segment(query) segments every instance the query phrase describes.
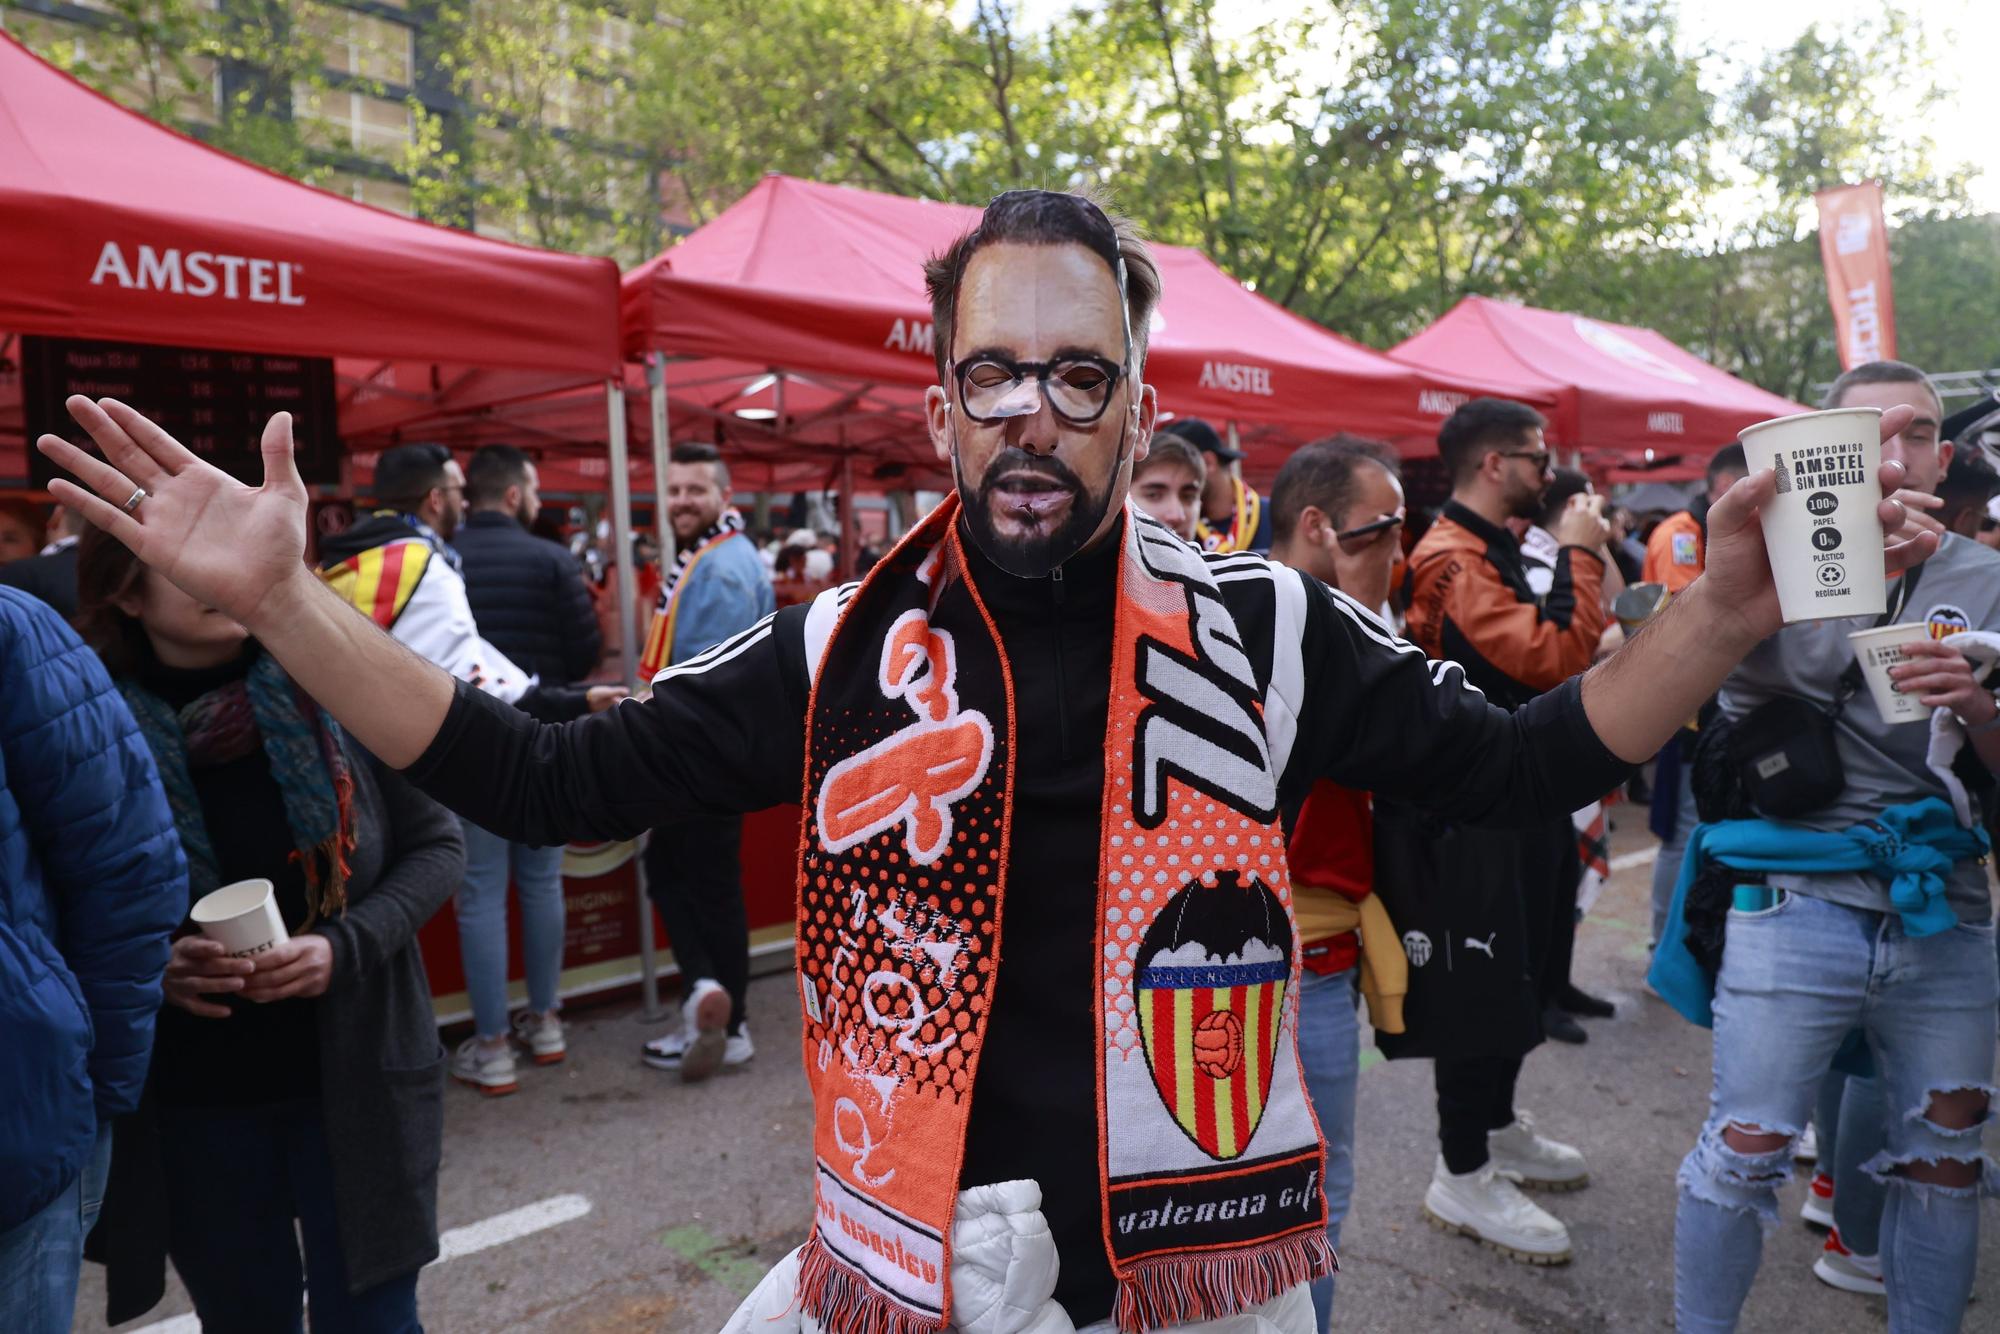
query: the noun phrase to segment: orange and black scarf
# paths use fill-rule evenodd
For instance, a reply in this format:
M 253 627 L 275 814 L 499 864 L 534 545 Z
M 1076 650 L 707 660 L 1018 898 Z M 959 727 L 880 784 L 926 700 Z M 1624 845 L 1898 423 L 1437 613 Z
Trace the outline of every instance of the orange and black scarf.
M 1321 1144 L 1295 1054 L 1297 957 L 1276 792 L 1258 690 L 1235 625 L 1200 556 L 1157 524 L 1127 514 L 1120 561 L 1098 858 L 1097 1094 L 1104 1239 L 1118 1282 L 1117 1325 L 1133 1332 L 1242 1311 L 1332 1268 L 1321 1182 Z M 951 1325 L 950 1238 L 969 1114 L 1004 935 L 1016 728 L 1037 725 L 1032 702 L 1017 699 L 998 628 L 964 570 L 956 497 L 949 497 L 873 571 L 841 616 L 817 673 L 810 707 L 798 913 L 798 974 L 806 1017 L 803 1052 L 815 1099 L 815 1228 L 802 1260 L 803 1309 L 830 1330 L 909 1334 Z M 949 621 L 970 630 L 933 629 L 939 606 L 962 599 Z

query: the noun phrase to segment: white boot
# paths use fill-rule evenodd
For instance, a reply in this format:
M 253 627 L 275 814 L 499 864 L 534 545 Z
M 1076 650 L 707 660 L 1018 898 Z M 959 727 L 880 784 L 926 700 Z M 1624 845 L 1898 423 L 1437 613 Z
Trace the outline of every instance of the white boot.
M 1532 1264 L 1551 1265 L 1569 1262 L 1572 1254 L 1569 1233 L 1561 1222 L 1529 1200 L 1493 1161 L 1466 1175 L 1450 1174 L 1440 1155 L 1424 1203 L 1424 1211 L 1435 1226 L 1476 1238 L 1507 1257 Z
M 1588 1171 L 1585 1158 L 1579 1150 L 1536 1134 L 1530 1117 L 1524 1112 L 1517 1112 L 1515 1121 L 1506 1127 L 1489 1133 L 1488 1148 L 1490 1161 L 1496 1169 L 1519 1185 L 1529 1189 L 1572 1190 L 1588 1184 Z

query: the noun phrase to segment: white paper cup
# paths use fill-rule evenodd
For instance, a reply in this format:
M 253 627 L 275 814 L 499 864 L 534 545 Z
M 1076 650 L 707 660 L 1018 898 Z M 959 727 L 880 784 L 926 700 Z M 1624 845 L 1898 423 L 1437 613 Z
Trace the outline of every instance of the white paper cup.
M 1799 414 L 1753 425 L 1739 433 L 1750 469 L 1775 468 L 1778 491 L 1762 510 L 1762 530 L 1785 622 L 1880 614 L 1886 607 L 1883 561 L 1884 537 L 1879 520 L 1880 408 L 1849 408 Z
M 190 916 L 205 936 L 221 943 L 231 957 L 251 957 L 268 951 L 290 937 L 278 911 L 273 883 L 267 879 L 250 879 L 224 886 L 202 897 L 192 908 Z
M 1848 636 L 1870 692 L 1882 718 L 1889 723 L 1922 722 L 1928 720 L 1932 711 L 1912 695 L 1895 691 L 1889 675 L 1890 668 L 1908 659 L 1903 647 L 1930 639 L 1928 627 L 1922 623 L 1908 623 L 1853 632 Z

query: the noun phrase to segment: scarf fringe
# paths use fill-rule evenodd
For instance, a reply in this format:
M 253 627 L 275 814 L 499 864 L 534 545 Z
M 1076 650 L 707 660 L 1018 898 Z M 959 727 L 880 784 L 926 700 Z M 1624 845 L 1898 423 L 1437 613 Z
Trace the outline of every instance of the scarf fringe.
M 840 1260 L 816 1237 L 809 1239 L 801 1254 L 798 1299 L 804 1311 L 827 1330 L 846 1334 L 939 1334 L 949 1326 L 942 1320 L 911 1311 L 892 1300 L 863 1275 Z
M 1211 1254 L 1172 1254 L 1138 1263 L 1120 1276 L 1114 1316 L 1118 1330 L 1132 1334 L 1234 1315 L 1274 1299 L 1298 1285 L 1338 1271 L 1337 1257 L 1324 1232 L 1316 1229 L 1250 1248 Z

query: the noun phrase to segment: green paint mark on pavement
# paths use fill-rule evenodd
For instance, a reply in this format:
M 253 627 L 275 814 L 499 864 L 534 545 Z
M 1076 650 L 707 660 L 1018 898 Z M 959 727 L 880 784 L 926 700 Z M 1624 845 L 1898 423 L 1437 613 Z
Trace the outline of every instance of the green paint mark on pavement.
M 698 1269 L 706 1276 L 740 1295 L 747 1295 L 763 1277 L 768 1266 L 747 1255 L 738 1253 L 745 1249 L 745 1243 L 731 1244 L 717 1240 L 700 1224 L 686 1224 L 668 1230 L 659 1237 L 660 1243 Z
M 1379 1049 L 1372 1046 L 1365 1046 L 1360 1049 L 1359 1071 L 1364 1072 L 1376 1065 L 1383 1063 L 1385 1058 Z

